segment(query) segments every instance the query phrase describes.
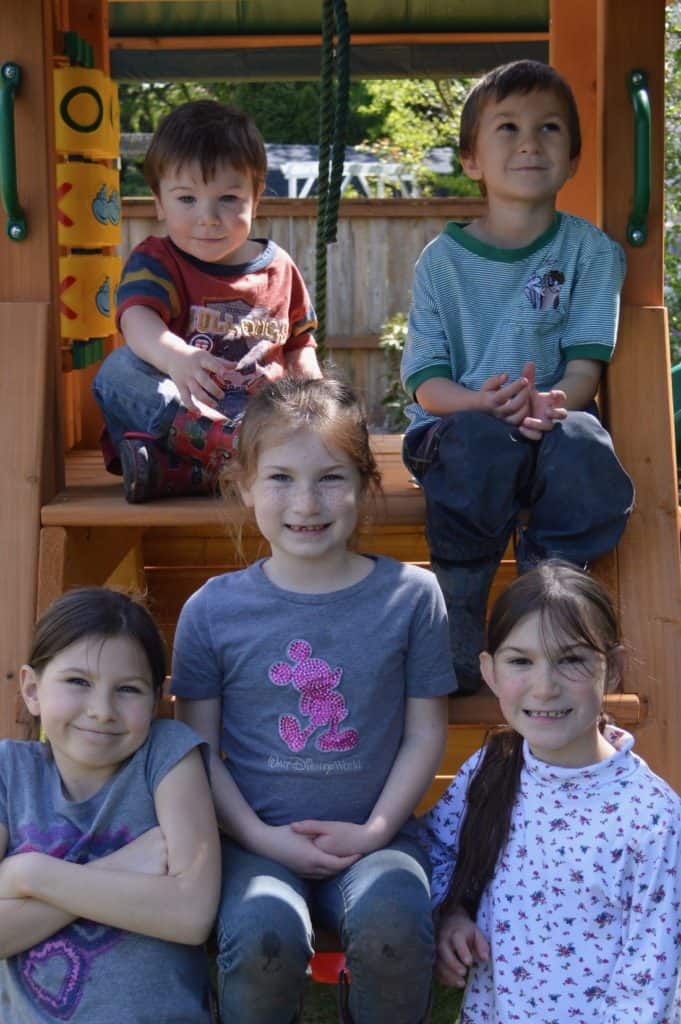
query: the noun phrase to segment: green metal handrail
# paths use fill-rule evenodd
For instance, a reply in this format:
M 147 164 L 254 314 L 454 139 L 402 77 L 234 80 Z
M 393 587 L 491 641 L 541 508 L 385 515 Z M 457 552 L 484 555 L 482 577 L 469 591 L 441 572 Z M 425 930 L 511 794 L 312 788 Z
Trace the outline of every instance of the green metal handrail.
M 633 107 L 634 119 L 634 189 L 633 204 L 627 227 L 627 238 L 631 246 L 640 247 L 645 243 L 648 234 L 647 219 L 650 201 L 651 181 L 651 115 L 647 72 L 636 68 L 628 74 L 628 88 Z
M 21 69 L 15 62 L 5 62 L 0 69 L 0 195 L 7 218 L 7 233 L 12 241 L 21 241 L 27 236 L 27 221 L 18 200 L 14 123 L 14 98 L 21 81 Z

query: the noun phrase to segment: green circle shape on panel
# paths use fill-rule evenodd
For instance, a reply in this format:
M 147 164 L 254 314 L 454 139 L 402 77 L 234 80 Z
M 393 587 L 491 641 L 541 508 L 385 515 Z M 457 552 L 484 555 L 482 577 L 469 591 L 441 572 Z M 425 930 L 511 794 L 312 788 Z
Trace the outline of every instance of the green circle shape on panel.
M 68 127 L 77 132 L 86 133 L 91 133 L 95 131 L 100 127 L 103 117 L 103 106 L 101 98 L 98 92 L 90 86 L 82 85 L 70 89 L 63 97 L 60 104 L 60 114 L 63 120 Z M 81 124 L 73 120 L 68 111 L 70 103 L 79 95 L 86 95 L 90 96 L 95 100 L 97 111 L 92 121 L 88 124 Z

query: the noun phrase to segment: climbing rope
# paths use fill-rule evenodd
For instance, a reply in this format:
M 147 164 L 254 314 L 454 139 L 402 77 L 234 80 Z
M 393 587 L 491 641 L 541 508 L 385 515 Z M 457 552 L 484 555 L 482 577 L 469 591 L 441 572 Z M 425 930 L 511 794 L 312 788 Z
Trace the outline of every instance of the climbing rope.
M 321 358 L 325 353 L 327 292 L 327 245 L 336 241 L 338 213 L 343 172 L 350 80 L 350 32 L 346 0 L 323 0 L 322 13 L 322 35 L 320 89 L 320 116 L 316 251 L 316 282 L 315 301 L 318 323 L 316 334 Z M 337 70 L 337 84 L 334 89 L 334 57 Z M 334 32 L 338 38 L 334 53 Z

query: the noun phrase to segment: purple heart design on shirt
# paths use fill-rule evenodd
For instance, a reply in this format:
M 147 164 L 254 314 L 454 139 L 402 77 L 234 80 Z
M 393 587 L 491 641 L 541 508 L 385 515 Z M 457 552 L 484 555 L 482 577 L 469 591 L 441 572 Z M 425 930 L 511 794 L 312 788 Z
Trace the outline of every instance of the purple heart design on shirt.
M 25 986 L 29 989 L 35 1001 L 40 1005 L 52 1016 L 65 1021 L 70 1019 L 78 1004 L 82 995 L 82 986 L 88 971 L 88 959 L 65 937 L 51 939 L 33 948 L 18 958 L 20 973 Z

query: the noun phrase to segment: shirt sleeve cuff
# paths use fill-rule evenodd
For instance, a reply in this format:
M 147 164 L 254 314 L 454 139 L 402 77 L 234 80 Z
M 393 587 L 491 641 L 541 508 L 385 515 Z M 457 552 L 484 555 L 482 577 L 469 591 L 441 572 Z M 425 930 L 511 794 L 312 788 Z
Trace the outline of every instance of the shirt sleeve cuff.
M 614 349 L 606 345 L 595 343 L 585 343 L 583 344 L 577 344 L 567 347 L 562 351 L 567 362 L 579 359 L 591 359 L 606 363 L 610 362 L 612 358 Z

